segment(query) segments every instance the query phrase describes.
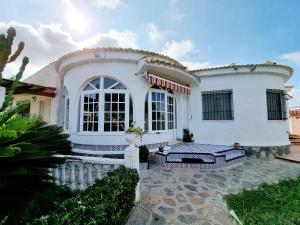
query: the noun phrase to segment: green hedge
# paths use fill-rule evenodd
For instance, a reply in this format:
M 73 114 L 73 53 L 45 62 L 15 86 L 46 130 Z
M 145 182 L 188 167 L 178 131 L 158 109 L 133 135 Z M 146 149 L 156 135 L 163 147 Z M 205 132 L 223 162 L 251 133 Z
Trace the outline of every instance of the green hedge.
M 135 189 L 139 179 L 138 172 L 134 169 L 129 169 L 123 166 L 109 173 L 101 180 L 96 181 L 95 184 L 84 191 L 79 193 L 75 196 L 66 200 L 57 206 L 57 208 L 48 215 L 42 217 L 34 221 L 32 224 L 37 225 L 71 225 L 92 224 L 111 225 L 123 223 L 135 202 Z
M 229 208 L 234 210 L 237 215 L 244 225 L 300 225 L 300 177 L 294 179 L 289 179 L 281 181 L 278 183 L 261 185 L 257 190 L 244 190 L 237 194 L 228 195 L 224 197 Z

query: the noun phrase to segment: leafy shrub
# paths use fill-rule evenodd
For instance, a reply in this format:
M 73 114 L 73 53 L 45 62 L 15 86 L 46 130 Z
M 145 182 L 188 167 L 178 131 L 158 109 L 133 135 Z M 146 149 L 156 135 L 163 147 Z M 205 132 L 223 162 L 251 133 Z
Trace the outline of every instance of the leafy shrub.
M 139 147 L 139 159 L 140 163 L 144 163 L 148 161 L 149 151 L 147 146 L 146 145 L 142 145 L 140 146 Z
M 134 169 L 128 169 L 123 166 L 111 172 L 110 172 L 101 180 L 97 180 L 94 185 L 84 191 L 77 194 L 73 197 L 66 200 L 57 206 L 55 210 L 49 214 L 35 220 L 32 224 L 37 225 L 50 225 L 54 224 L 59 225 L 80 225 L 85 224 L 118 225 L 123 223 L 134 204 L 135 200 L 135 189 L 139 179 L 137 171 Z

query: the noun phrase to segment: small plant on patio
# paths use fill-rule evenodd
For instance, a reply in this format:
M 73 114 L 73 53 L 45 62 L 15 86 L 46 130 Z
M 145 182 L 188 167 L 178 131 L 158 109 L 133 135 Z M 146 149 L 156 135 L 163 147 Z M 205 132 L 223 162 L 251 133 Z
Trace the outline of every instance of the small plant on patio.
M 149 152 L 148 147 L 146 145 L 143 145 L 139 146 L 139 151 L 140 149 L 139 156 L 140 163 L 144 163 L 148 162 Z
M 190 132 L 189 129 L 184 129 L 183 132 L 183 142 L 188 142 L 186 143 L 194 142 L 193 137 L 193 133 Z

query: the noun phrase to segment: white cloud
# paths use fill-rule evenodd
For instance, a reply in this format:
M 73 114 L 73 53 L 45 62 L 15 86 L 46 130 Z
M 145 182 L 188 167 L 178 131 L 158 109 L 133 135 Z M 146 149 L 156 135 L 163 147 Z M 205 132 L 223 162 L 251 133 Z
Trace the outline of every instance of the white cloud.
M 99 33 L 95 35 L 90 38 L 78 43 L 78 47 L 81 48 L 102 47 L 113 47 L 134 48 L 139 48 L 137 41 L 136 34 L 132 32 L 128 31 L 120 32 L 113 29 L 106 33 Z
M 66 7 L 64 15 L 65 19 L 70 27 L 74 30 L 79 32 L 83 32 L 88 28 L 89 22 L 88 18 L 79 10 L 75 7 L 71 0 L 62 0 L 62 2 Z
M 111 30 L 106 33 L 99 33 L 86 40 L 79 41 L 75 41 L 69 33 L 63 30 L 60 24 L 42 24 L 36 27 L 31 25 L 17 22 L 3 23 L 0 22 L 0 33 L 5 33 L 9 26 L 13 26 L 16 30 L 17 34 L 14 43 L 14 48 L 21 41 L 25 41 L 25 47 L 17 62 L 13 62 L 7 66 L 6 75 L 11 75 L 17 71 L 20 65 L 21 59 L 24 55 L 29 56 L 30 62 L 26 69 L 26 76 L 30 75 L 49 63 L 57 59 L 61 56 L 70 52 L 81 48 L 98 47 L 129 47 L 136 48 L 138 47 L 135 34 L 129 31 L 120 32 L 115 30 Z
M 93 2 L 97 7 L 98 8 L 103 8 L 114 9 L 121 5 L 122 1 L 121 3 L 121 0 L 93 0 Z
M 292 107 L 299 107 L 300 105 L 300 84 L 298 87 L 294 87 L 290 93 L 289 93 L 293 98 L 292 100 L 291 98 L 289 105 Z
M 160 30 L 158 26 L 153 23 L 148 23 L 146 26 L 146 28 L 147 34 L 152 43 L 157 45 L 163 41 L 166 37 L 168 32 L 163 30 Z
M 190 40 L 184 40 L 177 42 L 178 41 L 167 42 L 164 48 L 161 52 L 163 54 L 168 55 L 168 56 L 176 59 L 180 59 L 185 56 L 191 53 L 196 51 L 194 42 Z
M 293 63 L 295 63 L 300 66 L 300 51 L 296 52 L 294 52 L 282 54 L 281 57 L 281 58 L 289 61 Z
M 194 70 L 201 69 L 211 67 L 213 66 L 208 62 L 202 62 L 186 61 L 181 61 L 181 62 L 184 66 L 188 67 L 189 70 Z
M 182 21 L 185 17 L 187 15 L 183 14 L 180 14 L 172 16 L 170 18 L 171 21 L 179 23 L 182 22 Z

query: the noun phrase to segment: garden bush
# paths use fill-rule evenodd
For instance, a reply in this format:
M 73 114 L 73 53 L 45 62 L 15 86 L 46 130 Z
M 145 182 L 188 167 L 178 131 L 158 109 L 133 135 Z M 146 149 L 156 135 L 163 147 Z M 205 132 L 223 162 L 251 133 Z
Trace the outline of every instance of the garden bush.
M 135 189 L 139 179 L 138 172 L 134 169 L 129 169 L 123 166 L 109 173 L 101 180 L 97 180 L 94 185 L 59 204 L 54 211 L 47 215 L 35 220 L 32 224 L 37 225 L 80 225 L 84 224 L 89 225 L 91 224 L 112 225 L 122 224 L 128 215 L 135 202 Z

